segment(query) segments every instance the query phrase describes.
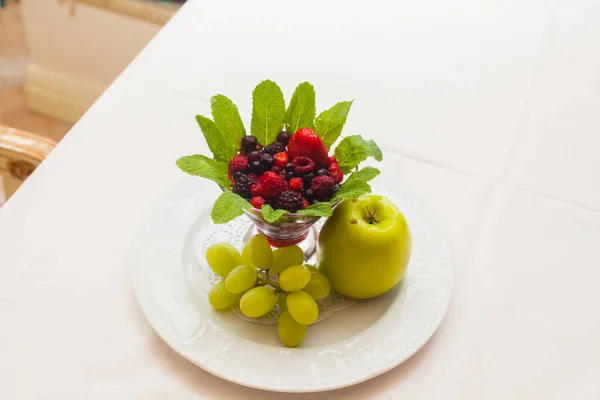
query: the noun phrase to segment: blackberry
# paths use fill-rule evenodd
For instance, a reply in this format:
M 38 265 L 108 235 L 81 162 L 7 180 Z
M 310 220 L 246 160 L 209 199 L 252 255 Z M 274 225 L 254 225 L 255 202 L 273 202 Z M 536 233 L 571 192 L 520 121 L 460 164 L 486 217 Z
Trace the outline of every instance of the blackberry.
M 288 211 L 294 213 L 299 210 L 303 207 L 302 195 L 293 191 L 285 191 L 280 193 L 277 199 L 276 208 L 279 209 L 283 209 Z
M 316 174 L 318 175 L 318 176 L 329 175 L 329 171 L 327 169 L 323 168 L 322 168 L 318 170 Z
M 248 171 L 256 174 L 260 176 L 264 171 L 264 167 L 263 169 L 260 159 L 259 161 L 255 161 L 249 164 Z
M 310 188 L 311 182 L 313 178 L 314 180 L 315 174 L 313 173 L 308 173 L 301 177 L 303 178 L 305 187 Z
M 272 155 L 268 153 L 262 153 L 260 157 L 260 161 L 262 166 L 264 170 L 268 170 L 269 169 L 273 166 L 274 160 Z
M 307 200 L 312 200 L 314 197 L 314 191 L 313 193 L 312 189 L 307 189 L 304 191 L 304 195 Z
M 250 136 L 246 136 L 241 139 L 241 147 L 243 152 L 248 153 L 252 152 L 253 151 L 257 148 L 258 142 L 257 138 L 253 136 L 249 135 Z
M 261 152 L 259 151 L 253 151 L 249 153 L 247 159 L 248 157 L 248 162 L 249 164 L 256 161 L 260 161 L 261 159 Z
M 237 171 L 238 172 L 234 172 L 232 175 L 233 180 L 236 181 L 240 179 L 240 177 L 244 176 L 245 175 L 241 172 Z
M 252 180 L 245 175 L 243 175 L 234 182 L 232 190 L 235 193 L 247 199 L 252 198 L 250 188 L 253 184 Z
M 286 150 L 285 145 L 282 143 L 278 142 L 274 142 L 264 147 L 263 151 L 272 155 L 273 155 L 280 152 L 285 152 Z
M 292 134 L 286 131 L 282 131 L 278 134 L 277 138 L 277 142 L 279 142 L 286 146 L 287 146 L 288 143 L 292 135 Z

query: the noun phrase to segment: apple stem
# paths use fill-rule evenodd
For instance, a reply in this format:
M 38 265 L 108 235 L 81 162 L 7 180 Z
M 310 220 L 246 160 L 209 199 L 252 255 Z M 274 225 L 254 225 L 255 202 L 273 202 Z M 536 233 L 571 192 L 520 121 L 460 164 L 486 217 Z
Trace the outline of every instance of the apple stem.
M 366 206 L 367 214 L 364 219 L 367 222 L 370 224 L 374 224 L 378 223 L 377 216 L 376 218 L 376 213 L 367 207 Z

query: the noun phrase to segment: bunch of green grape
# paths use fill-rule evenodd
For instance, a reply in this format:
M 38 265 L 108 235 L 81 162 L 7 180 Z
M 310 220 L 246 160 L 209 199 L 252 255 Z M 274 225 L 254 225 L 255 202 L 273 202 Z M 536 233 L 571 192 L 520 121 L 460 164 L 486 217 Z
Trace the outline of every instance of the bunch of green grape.
M 303 264 L 304 254 L 298 246 L 291 246 L 272 250 L 265 236 L 257 235 L 246 242 L 241 253 L 229 243 L 212 244 L 207 250 L 206 255 L 208 264 L 223 280 L 216 284 L 209 293 L 209 303 L 218 310 L 224 310 L 239 304 L 240 311 L 247 317 L 256 318 L 266 315 L 278 304 L 280 312 L 277 327 L 279 339 L 285 346 L 296 347 L 302 342 L 306 334 L 307 326 L 315 323 L 318 317 L 318 307 L 316 300 L 324 299 L 331 293 L 330 282 L 313 265 Z

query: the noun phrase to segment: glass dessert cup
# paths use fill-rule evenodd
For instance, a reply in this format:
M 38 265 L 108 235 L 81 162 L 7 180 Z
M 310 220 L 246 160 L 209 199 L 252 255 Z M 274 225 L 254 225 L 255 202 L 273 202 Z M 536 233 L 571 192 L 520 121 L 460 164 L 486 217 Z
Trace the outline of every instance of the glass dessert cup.
M 314 225 L 323 217 L 309 216 L 297 213 L 284 214 L 274 223 L 269 223 L 264 219 L 260 210 L 253 208 L 243 211 L 253 223 L 244 238 L 244 242 L 248 240 L 254 235 L 258 233 L 265 235 L 272 246 L 278 248 L 296 245 L 300 246 L 304 252 L 305 260 L 309 260 L 316 250 L 318 232 Z M 337 206 L 338 202 L 334 202 L 331 207 Z

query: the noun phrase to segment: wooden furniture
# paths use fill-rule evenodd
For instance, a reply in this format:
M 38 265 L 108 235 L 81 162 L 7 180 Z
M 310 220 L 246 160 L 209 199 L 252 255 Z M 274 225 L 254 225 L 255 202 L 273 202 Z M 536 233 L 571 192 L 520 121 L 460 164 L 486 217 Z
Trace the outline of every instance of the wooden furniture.
M 56 144 L 53 140 L 31 133 L 19 130 L 6 126 L 0 124 L 0 174 L 9 176 L 22 182 L 26 179 L 54 148 Z M 4 193 L 4 188 L 0 186 L 0 193 Z M 0 197 L 5 197 L 1 194 Z

